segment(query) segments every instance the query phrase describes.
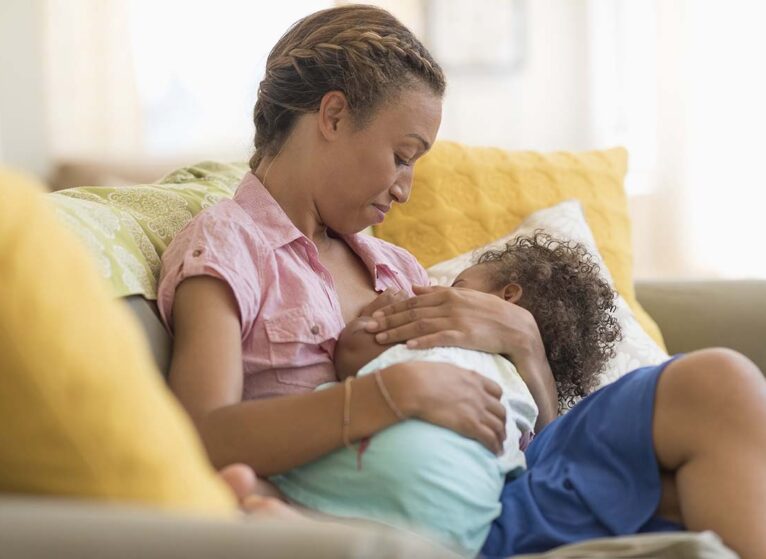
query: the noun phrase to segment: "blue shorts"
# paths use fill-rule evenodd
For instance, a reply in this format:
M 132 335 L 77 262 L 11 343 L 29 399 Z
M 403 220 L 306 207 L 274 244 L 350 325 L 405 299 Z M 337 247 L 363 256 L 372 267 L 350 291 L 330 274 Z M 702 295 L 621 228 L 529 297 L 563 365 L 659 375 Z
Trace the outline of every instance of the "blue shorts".
M 528 469 L 520 476 L 506 483 L 501 494 L 502 514 L 494 521 L 481 554 L 487 558 L 545 551 L 558 546 L 586 539 L 649 532 L 684 530 L 682 526 L 655 516 L 661 493 L 660 472 L 654 449 L 652 430 L 656 386 L 661 373 L 674 358 L 660 365 L 640 368 L 586 397 L 563 416 L 553 421 L 538 434 L 526 451 Z

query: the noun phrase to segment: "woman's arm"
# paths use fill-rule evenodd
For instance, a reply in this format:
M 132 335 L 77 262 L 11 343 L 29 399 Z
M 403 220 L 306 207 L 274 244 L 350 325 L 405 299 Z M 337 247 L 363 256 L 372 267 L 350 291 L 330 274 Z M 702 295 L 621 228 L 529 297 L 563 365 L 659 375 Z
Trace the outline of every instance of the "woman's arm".
M 527 384 L 539 408 L 536 431 L 540 430 L 558 415 L 558 394 L 539 331 L 533 317 L 526 309 L 500 299 L 496 296 L 469 289 L 432 287 L 414 287 L 415 297 L 389 305 L 373 313 L 375 320 L 368 323 L 367 330 L 376 333 L 378 342 L 384 344 L 407 342 L 409 347 L 426 348 L 438 346 L 455 346 L 508 355 Z
M 171 387 L 194 421 L 213 464 L 218 467 L 237 462 L 249 463 L 260 476 L 274 475 L 308 462 L 342 446 L 342 425 L 345 387 L 340 386 L 321 391 L 269 399 L 241 402 L 243 380 L 240 324 L 234 298 L 225 282 L 209 277 L 193 277 L 182 282 L 177 290 L 173 308 L 174 348 L 169 381 Z M 480 441 L 493 450 L 501 448 L 504 435 L 504 407 L 499 403 L 500 387 L 478 375 L 446 364 L 421 364 L 417 366 L 399 365 L 381 371 L 386 385 L 401 411 L 408 417 L 417 417 L 448 428 Z M 373 376 L 352 380 L 350 439 L 355 440 L 370 436 L 396 422 L 396 417 L 383 398 Z M 435 374 L 442 374 L 443 383 L 426 382 Z

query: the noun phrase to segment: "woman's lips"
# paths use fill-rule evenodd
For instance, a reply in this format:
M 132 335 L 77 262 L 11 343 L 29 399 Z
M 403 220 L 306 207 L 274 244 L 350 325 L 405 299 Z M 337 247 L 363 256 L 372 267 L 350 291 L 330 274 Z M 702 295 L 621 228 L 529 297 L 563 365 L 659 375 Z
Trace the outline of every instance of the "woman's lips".
M 375 210 L 377 215 L 375 223 L 379 223 L 383 221 L 387 212 L 388 212 L 391 206 L 385 206 L 377 204 L 372 204 L 372 206 Z

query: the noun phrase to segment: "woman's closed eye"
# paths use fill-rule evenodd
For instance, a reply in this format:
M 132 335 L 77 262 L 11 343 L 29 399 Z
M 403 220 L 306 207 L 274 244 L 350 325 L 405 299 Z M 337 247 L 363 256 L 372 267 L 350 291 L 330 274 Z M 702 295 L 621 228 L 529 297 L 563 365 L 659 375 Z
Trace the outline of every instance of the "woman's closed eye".
M 411 160 L 408 160 L 401 157 L 397 154 L 394 154 L 394 159 L 397 166 L 410 166 L 411 164 Z

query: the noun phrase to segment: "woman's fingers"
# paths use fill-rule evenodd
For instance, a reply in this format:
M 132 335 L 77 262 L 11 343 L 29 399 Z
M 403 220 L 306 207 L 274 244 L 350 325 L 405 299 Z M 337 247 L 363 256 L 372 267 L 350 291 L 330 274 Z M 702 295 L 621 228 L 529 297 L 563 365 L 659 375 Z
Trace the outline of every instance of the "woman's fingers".
M 409 297 L 380 308 L 373 314 L 375 318 L 382 317 L 387 317 L 408 311 L 412 309 L 427 307 L 435 307 L 444 303 L 447 299 L 449 293 L 445 288 L 435 291 L 413 297 Z
M 505 426 L 504 422 L 502 422 L 495 416 L 491 414 L 487 414 L 484 419 L 483 424 L 490 428 L 495 435 L 497 444 L 501 450 L 505 441 L 506 433 Z
M 498 400 L 502 397 L 502 389 L 500 385 L 487 377 L 481 376 L 484 389 L 494 398 Z
M 488 411 L 500 420 L 504 425 L 506 420 L 506 407 L 497 399 L 493 398 L 489 398 L 487 406 Z
M 502 394 L 502 389 L 499 384 L 483 376 L 481 378 L 483 387 L 489 396 L 486 402 L 486 410 L 484 423 L 494 431 L 497 437 L 501 450 L 505 440 L 506 434 L 506 409 L 500 401 Z
M 409 296 L 407 292 L 402 290 L 397 290 L 393 288 L 388 288 L 382 292 L 371 302 L 360 310 L 360 316 L 370 316 L 378 310 L 392 305 L 398 302 L 406 300 Z
M 375 336 L 377 342 L 383 344 L 406 342 L 407 340 L 420 338 L 428 334 L 441 333 L 454 329 L 454 323 L 447 318 L 436 317 L 438 318 L 419 318 L 413 322 L 409 322 L 397 327 L 393 327 L 382 332 L 378 332 Z M 369 332 L 375 332 L 377 329 L 369 324 L 365 324 L 365 329 Z M 418 344 L 411 344 L 410 347 L 419 347 Z M 442 338 L 446 338 L 450 336 L 442 336 Z M 451 345 L 443 343 L 439 345 Z
M 425 294 L 434 292 L 439 290 L 448 289 L 443 286 L 433 285 L 412 285 L 413 292 L 417 295 Z
M 465 337 L 464 333 L 458 330 L 442 330 L 434 333 L 412 338 L 406 340 L 407 346 L 412 349 L 427 349 L 435 347 L 441 347 L 445 346 L 452 347 L 463 347 L 462 341 Z
M 411 374 L 404 376 L 414 383 L 409 387 L 419 394 L 420 405 L 413 415 L 417 418 L 452 430 L 480 442 L 493 452 L 499 452 L 502 448 L 505 438 L 506 411 L 500 400 L 502 389 L 498 384 L 476 372 L 447 363 L 422 361 L 410 369 Z M 442 381 L 433 383 L 434 375 L 441 375 Z
M 478 433 L 477 440 L 486 446 L 491 451 L 496 454 L 499 454 L 502 449 L 502 445 L 495 431 L 485 424 L 480 424 L 478 427 Z

